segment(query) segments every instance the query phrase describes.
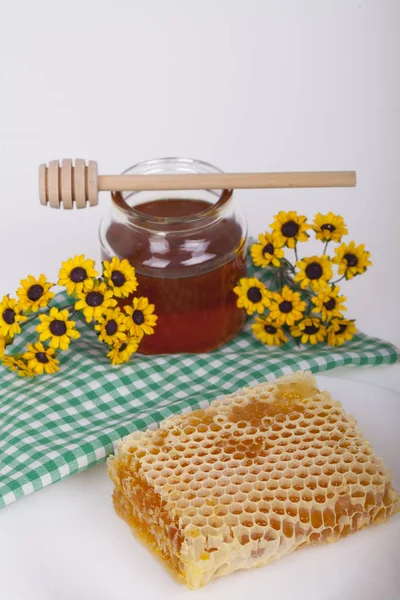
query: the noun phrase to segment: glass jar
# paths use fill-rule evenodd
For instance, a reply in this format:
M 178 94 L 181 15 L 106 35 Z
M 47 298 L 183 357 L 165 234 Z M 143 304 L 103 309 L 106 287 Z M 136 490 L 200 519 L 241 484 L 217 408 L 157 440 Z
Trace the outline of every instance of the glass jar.
M 235 335 L 243 326 L 245 315 L 243 310 L 237 308 L 233 288 L 241 277 L 246 276 L 246 248 L 247 228 L 244 218 L 233 206 L 232 191 L 194 190 L 188 191 L 149 191 L 112 193 L 111 214 L 102 221 L 100 228 L 102 259 L 107 260 L 114 256 L 128 259 L 135 268 L 139 286 L 135 295 L 145 296 L 154 304 L 158 320 L 154 334 L 145 336 L 140 345 L 140 352 L 147 354 L 207 352 L 220 347 Z M 206 173 L 221 172 L 216 167 L 201 161 L 183 158 L 166 158 L 143 162 L 127 170 L 125 174 L 151 174 Z

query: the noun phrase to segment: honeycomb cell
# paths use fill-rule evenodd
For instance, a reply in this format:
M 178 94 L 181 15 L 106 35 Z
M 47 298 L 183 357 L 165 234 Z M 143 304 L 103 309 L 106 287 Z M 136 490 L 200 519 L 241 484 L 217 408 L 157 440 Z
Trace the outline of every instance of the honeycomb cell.
M 298 510 L 296 506 L 291 504 L 287 506 L 286 507 L 286 514 L 291 517 L 296 517 L 298 513 Z
M 314 466 L 311 466 L 309 471 L 310 473 L 310 475 L 317 477 L 320 475 L 321 475 L 322 471 L 321 467 L 316 464 L 312 465 Z
M 311 491 L 307 489 L 306 489 L 302 491 L 301 495 L 301 499 L 303 503 L 311 503 L 313 499 L 313 495 Z
M 293 484 L 289 478 L 282 477 L 280 480 L 280 486 L 281 490 L 285 491 L 289 489 L 293 486 Z
M 304 489 L 305 485 L 305 480 L 295 476 L 296 475 L 294 475 L 290 483 L 291 483 L 291 488 L 296 491 L 300 491 Z
M 268 479 L 268 481 L 266 483 L 266 487 L 268 490 L 272 490 L 274 491 L 278 489 L 279 485 L 278 481 L 274 479 Z
M 262 540 L 264 536 L 264 532 L 261 530 L 255 530 L 254 527 L 251 533 L 250 538 L 253 541 L 258 541 Z
M 310 510 L 306 508 L 302 507 L 300 507 L 299 510 L 299 518 L 301 523 L 309 523 L 310 521 Z
M 194 526 L 199 527 L 203 527 L 207 524 L 207 520 L 203 517 L 199 515 L 195 515 L 197 516 L 194 516 L 192 521 Z
M 323 504 L 325 503 L 327 498 L 326 495 L 323 490 L 316 490 L 314 493 L 314 500 L 319 504 Z
M 283 531 L 282 529 L 283 535 L 287 538 L 291 538 L 294 534 L 294 527 L 292 522 L 286 520 L 284 521 L 283 522 Z
M 214 511 L 212 506 L 204 505 L 200 508 L 199 513 L 200 515 L 204 517 L 210 517 L 212 514 L 213 516 Z
M 254 515 L 254 523 L 259 526 L 262 527 L 267 527 L 268 523 L 268 520 L 266 516 L 267 512 L 263 512 L 259 511 L 258 513 Z
M 286 490 L 280 489 L 279 489 L 276 494 L 275 496 L 277 500 L 281 501 L 285 501 L 288 497 L 288 494 Z
M 281 502 L 274 501 L 271 506 L 272 510 L 275 514 L 282 516 L 285 514 L 285 507 L 283 503 Z
M 320 529 L 323 525 L 323 520 L 321 511 L 316 509 L 312 509 L 311 512 L 311 523 L 314 529 Z
M 262 498 L 260 493 L 256 491 L 254 491 L 254 487 L 253 486 L 253 491 L 249 494 L 248 498 L 250 502 L 254 503 L 258 503 L 261 499 Z
M 229 505 L 232 503 L 233 499 L 232 495 L 224 494 L 220 497 L 219 502 L 224 505 Z
M 319 393 L 312 375 L 301 373 L 243 390 L 215 401 L 209 408 L 173 417 L 160 424 L 159 429 L 133 433 L 123 441 L 116 457 L 109 460 L 109 473 L 115 484 L 114 504 L 118 513 L 168 565 L 178 578 L 192 588 L 197 588 L 219 575 L 269 562 L 296 548 L 326 540 L 333 541 L 370 523 L 384 521 L 400 508 L 400 499 L 391 486 L 390 476 L 352 418 L 347 417 L 341 405 L 331 400 L 327 392 Z
M 269 523 L 270 527 L 276 531 L 278 531 L 281 529 L 282 525 L 282 519 L 277 517 L 278 516 L 274 516 L 269 518 Z
M 251 501 L 247 501 L 243 504 L 244 512 L 245 512 L 250 515 L 256 513 L 257 511 L 257 507 L 256 503 L 250 502 Z
M 321 488 L 325 490 L 328 487 L 330 480 L 326 475 L 322 475 L 318 478 L 317 485 L 318 483 L 318 488 Z
M 251 528 L 254 524 L 254 520 L 252 516 L 247 513 L 243 513 L 243 514 L 239 516 L 239 520 L 241 525 L 244 527 Z

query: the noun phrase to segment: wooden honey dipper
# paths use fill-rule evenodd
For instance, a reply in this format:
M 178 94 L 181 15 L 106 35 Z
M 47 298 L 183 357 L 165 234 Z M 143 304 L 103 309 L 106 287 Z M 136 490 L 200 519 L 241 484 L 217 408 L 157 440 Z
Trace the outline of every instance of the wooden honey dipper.
M 39 169 L 39 187 L 41 204 L 56 208 L 72 209 L 75 203 L 78 208 L 85 208 L 87 204 L 94 206 L 98 204 L 98 191 L 186 190 L 193 189 L 240 189 L 263 188 L 297 188 L 352 187 L 356 185 L 356 171 L 291 172 L 265 173 L 232 173 L 186 174 L 116 175 L 98 175 L 97 163 L 89 160 L 87 166 L 84 159 L 76 159 L 74 166 L 71 159 L 63 159 L 60 166 L 59 161 L 50 161 L 49 166 L 42 164 Z

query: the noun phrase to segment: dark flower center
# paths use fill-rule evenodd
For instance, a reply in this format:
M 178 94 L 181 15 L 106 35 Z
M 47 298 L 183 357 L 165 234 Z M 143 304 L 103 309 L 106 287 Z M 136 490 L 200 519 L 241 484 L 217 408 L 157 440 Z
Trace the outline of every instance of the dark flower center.
M 67 327 L 65 322 L 61 320 L 55 319 L 50 324 L 49 328 L 52 334 L 56 336 L 64 336 L 67 330 Z
M 119 351 L 119 352 L 123 352 L 127 347 L 127 343 L 124 343 L 120 346 Z
M 319 329 L 317 326 L 313 325 L 309 325 L 304 328 L 304 333 L 308 335 L 312 335 L 317 333 Z
M 264 330 L 269 334 L 274 335 L 277 331 L 276 327 L 273 326 L 268 324 L 264 326 Z
M 317 333 L 318 329 L 319 328 L 314 325 L 306 325 L 308 326 L 304 327 L 304 333 L 306 333 L 308 335 L 314 335 L 314 333 Z
M 255 287 L 250 287 L 247 292 L 247 297 L 251 302 L 256 303 L 261 301 L 262 300 L 262 296 L 261 292 L 259 288 L 254 286 Z
M 132 317 L 134 322 L 136 325 L 140 325 L 144 323 L 145 319 L 145 318 L 142 311 L 140 310 L 135 310 L 133 313 Z
M 346 324 L 341 324 L 339 327 L 339 328 L 336 333 L 338 334 L 342 334 L 346 330 L 347 326 Z
M 321 225 L 321 230 L 326 230 L 330 232 L 334 232 L 336 229 L 336 227 L 332 224 L 328 223 Z
M 42 352 L 37 352 L 36 354 L 36 358 L 39 363 L 46 364 L 49 362 L 49 358 L 47 357 L 46 353 Z
M 117 332 L 118 326 L 117 322 L 113 319 L 112 319 L 107 322 L 105 329 L 108 336 L 113 336 Z
M 44 292 L 44 288 L 40 285 L 38 284 L 34 284 L 36 285 L 33 285 L 28 289 L 27 296 L 32 302 L 34 302 L 40 299 Z
M 3 313 L 3 320 L 9 325 L 10 325 L 14 324 L 15 320 L 16 314 L 14 310 L 10 308 L 7 308 Z
M 70 280 L 74 283 L 80 283 L 86 280 L 87 278 L 87 273 L 85 269 L 81 267 L 76 267 L 71 270 L 70 275 Z
M 358 258 L 354 254 L 348 253 L 344 255 L 344 260 L 346 260 L 348 268 L 349 267 L 353 267 L 357 266 L 358 262 Z
M 87 294 L 86 298 L 86 302 L 88 306 L 93 307 L 99 307 L 103 303 L 104 297 L 102 293 L 96 291 L 92 291 Z
M 126 281 L 126 277 L 125 276 L 121 271 L 116 270 L 112 272 L 111 279 L 115 287 L 122 287 Z
M 281 231 L 284 236 L 288 238 L 292 238 L 296 236 L 299 230 L 299 226 L 296 222 L 291 220 L 283 224 L 281 228 Z
M 323 269 L 319 263 L 313 262 L 306 266 L 305 273 L 309 280 L 316 280 L 320 279 L 323 273 Z
M 270 243 L 269 243 L 264 246 L 262 251 L 264 255 L 266 254 L 273 255 L 274 253 L 274 246 Z
M 293 303 L 287 300 L 283 300 L 279 305 L 279 308 L 280 312 L 286 314 L 291 312 L 293 308 Z
M 324 307 L 328 310 L 330 311 L 334 309 L 336 305 L 336 303 L 334 299 L 332 298 L 331 297 L 328 301 L 324 302 Z

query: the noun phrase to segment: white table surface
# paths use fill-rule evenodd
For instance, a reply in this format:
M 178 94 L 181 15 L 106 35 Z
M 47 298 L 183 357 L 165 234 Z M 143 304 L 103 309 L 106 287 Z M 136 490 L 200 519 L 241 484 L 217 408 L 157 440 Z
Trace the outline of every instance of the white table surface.
M 133 538 L 127 526 L 114 513 L 111 500 L 112 485 L 107 476 L 105 464 L 101 464 L 18 501 L 0 512 L 0 598 L 7 600 L 108 600 L 145 598 L 149 600 L 220 600 L 224 599 L 243 600 L 247 595 L 284 600 L 375 600 L 380 596 L 388 600 L 398 600 L 400 587 L 399 555 L 400 514 L 384 525 L 369 528 L 335 544 L 321 545 L 295 553 L 264 568 L 219 579 L 200 591 L 192 592 L 174 581 L 159 562 Z M 318 378 L 322 388 L 330 390 L 335 397 L 343 401 L 345 408 L 355 414 L 363 431 L 392 472 L 395 487 L 400 488 L 400 444 L 398 434 L 400 423 L 400 396 L 391 390 L 355 381 L 341 379 L 324 374 Z

